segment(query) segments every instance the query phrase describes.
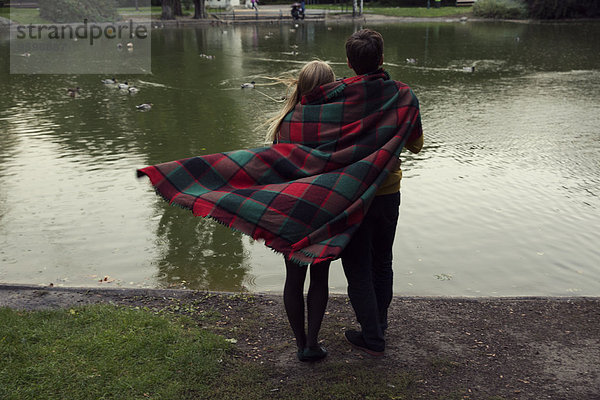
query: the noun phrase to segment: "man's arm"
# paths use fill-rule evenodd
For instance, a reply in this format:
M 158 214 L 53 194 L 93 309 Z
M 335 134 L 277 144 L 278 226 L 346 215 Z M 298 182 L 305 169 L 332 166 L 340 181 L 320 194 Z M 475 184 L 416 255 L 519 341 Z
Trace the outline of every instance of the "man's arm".
M 423 141 L 423 136 L 422 134 L 417 137 L 417 138 L 412 140 L 412 141 L 406 143 L 405 148 L 407 148 L 410 152 L 415 153 L 415 154 L 420 152 L 423 146 L 424 140 Z

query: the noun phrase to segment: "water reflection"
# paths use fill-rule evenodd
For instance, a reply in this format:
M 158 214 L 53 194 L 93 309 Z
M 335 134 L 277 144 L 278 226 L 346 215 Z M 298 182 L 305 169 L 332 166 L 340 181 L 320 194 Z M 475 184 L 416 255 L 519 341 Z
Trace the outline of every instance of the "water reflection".
M 244 282 L 246 275 L 250 268 L 245 262 L 245 256 L 239 232 L 231 232 L 226 228 L 211 220 L 191 217 L 190 212 L 160 204 L 160 212 L 161 216 L 157 229 L 157 244 L 160 256 L 156 263 L 158 270 L 158 279 L 162 286 L 189 287 L 225 291 L 238 291 L 245 290 Z
M 331 62 L 337 77 L 349 76 L 343 42 L 361 24 L 286 24 L 159 29 L 152 32 L 152 75 L 116 77 L 141 89 L 135 96 L 100 83 L 105 75 L 31 76 L 8 74 L 9 44 L 0 32 L 0 278 L 3 282 L 96 285 L 99 277 L 110 276 L 121 286 L 181 286 L 217 290 L 280 290 L 283 280 L 281 257 L 216 223 L 193 217 L 189 211 L 173 208 L 154 195 L 149 183 L 134 179 L 135 168 L 190 156 L 263 145 L 264 131 L 256 128 L 279 109 L 284 87 L 269 79 L 297 73 L 302 64 L 316 57 Z M 411 84 L 421 101 L 427 148 L 418 155 L 406 155 L 403 200 L 395 254 L 397 268 L 396 293 L 414 295 L 466 295 L 579 294 L 598 295 L 600 288 L 592 277 L 600 273 L 598 217 L 600 98 L 599 23 L 562 24 L 452 23 L 377 24 L 386 41 L 385 65 L 393 77 Z M 333 292 L 346 291 L 341 269 L 332 268 Z M 256 80 L 256 91 L 240 90 L 240 83 Z M 69 98 L 65 88 L 81 86 L 81 96 Z M 136 104 L 153 102 L 151 112 L 138 112 Z M 464 72 L 467 66 L 475 66 L 475 73 Z

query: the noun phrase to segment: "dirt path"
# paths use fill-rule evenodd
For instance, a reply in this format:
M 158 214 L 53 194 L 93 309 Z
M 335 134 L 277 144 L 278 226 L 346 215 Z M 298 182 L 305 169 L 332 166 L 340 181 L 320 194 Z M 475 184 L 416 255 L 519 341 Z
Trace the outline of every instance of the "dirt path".
M 102 289 L 58 288 L 0 285 L 0 307 L 23 309 L 65 308 L 93 303 L 108 302 L 120 305 L 145 307 L 197 316 L 213 314 L 217 319 L 198 318 L 200 324 L 237 340 L 238 356 L 272 367 L 281 383 L 297 374 L 298 369 L 309 375 L 319 375 L 330 365 L 348 364 L 357 368 L 369 367 L 408 372 L 418 377 L 416 391 L 418 398 L 527 399 L 600 399 L 600 298 L 493 298 L 477 299 L 396 297 L 392 303 L 386 353 L 384 359 L 374 360 L 350 348 L 343 338 L 343 330 L 357 325 L 346 296 L 331 296 L 320 337 L 330 353 L 325 361 L 314 365 L 300 363 L 295 359 L 293 339 L 284 314 L 281 296 L 256 294 L 230 294 L 173 290 Z

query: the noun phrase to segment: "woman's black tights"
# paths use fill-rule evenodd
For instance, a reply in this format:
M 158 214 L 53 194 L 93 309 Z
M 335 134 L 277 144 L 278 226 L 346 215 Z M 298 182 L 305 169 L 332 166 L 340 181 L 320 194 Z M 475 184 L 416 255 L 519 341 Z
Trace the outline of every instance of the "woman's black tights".
M 286 259 L 286 277 L 283 296 L 285 307 L 289 322 L 296 339 L 296 343 L 299 349 L 318 346 L 318 335 L 327 304 L 328 300 L 328 277 L 330 262 L 328 261 L 310 265 L 310 282 L 307 297 L 308 330 L 305 334 L 304 293 L 304 283 L 308 266 L 304 265 L 300 265 L 292 261 Z

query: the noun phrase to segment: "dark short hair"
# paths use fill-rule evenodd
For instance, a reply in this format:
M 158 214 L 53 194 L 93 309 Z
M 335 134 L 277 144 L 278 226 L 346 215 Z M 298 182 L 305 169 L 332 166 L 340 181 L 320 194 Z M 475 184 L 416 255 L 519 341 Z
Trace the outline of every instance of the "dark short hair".
M 353 70 L 360 75 L 372 72 L 379 68 L 383 55 L 383 38 L 380 33 L 369 29 L 363 29 L 356 32 L 349 37 L 346 42 L 346 54 L 349 62 Z

